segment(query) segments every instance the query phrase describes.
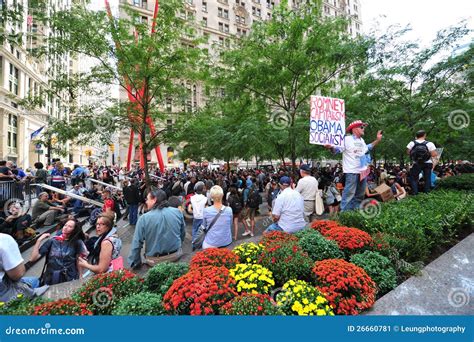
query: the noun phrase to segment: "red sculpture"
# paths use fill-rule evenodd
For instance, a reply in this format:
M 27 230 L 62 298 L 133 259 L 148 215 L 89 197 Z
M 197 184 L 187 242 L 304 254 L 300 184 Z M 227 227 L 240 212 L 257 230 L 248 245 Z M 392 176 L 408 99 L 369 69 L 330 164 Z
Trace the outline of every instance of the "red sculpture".
M 131 124 L 130 138 L 129 143 L 127 159 L 127 170 L 130 170 L 134 137 L 134 133 L 133 124 L 141 123 L 141 117 L 135 113 L 138 111 L 128 110 L 128 117 Z M 133 93 L 133 89 L 127 79 L 126 82 L 128 96 L 131 106 L 133 106 L 139 101 L 144 98 L 146 85 L 144 81 L 141 88 L 136 90 L 135 94 Z M 152 25 L 151 34 L 155 33 L 156 20 L 159 8 L 159 0 L 156 0 L 155 5 Z M 140 167 L 144 168 L 146 163 L 143 157 L 143 142 L 141 139 L 141 135 L 139 135 L 139 141 Z M 163 173 L 164 169 L 164 163 L 159 146 L 156 146 L 155 149 L 160 169 Z M 150 129 L 151 136 L 155 136 L 156 132 L 155 126 L 153 120 L 147 116 L 146 123 Z M 108 0 L 104 0 L 107 14 L 113 24 L 113 18 L 109 2 Z M 120 42 L 115 41 L 116 48 L 120 48 Z M 136 105 L 136 109 L 140 109 L 140 107 Z

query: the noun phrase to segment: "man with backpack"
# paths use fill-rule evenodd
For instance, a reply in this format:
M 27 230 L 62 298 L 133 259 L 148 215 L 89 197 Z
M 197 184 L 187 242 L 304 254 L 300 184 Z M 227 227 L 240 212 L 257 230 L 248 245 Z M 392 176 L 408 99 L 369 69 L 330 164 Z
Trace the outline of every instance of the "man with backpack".
M 435 145 L 433 143 L 426 140 L 426 133 L 423 129 L 416 133 L 416 140 L 410 142 L 407 146 L 407 153 L 410 157 L 413 163 L 410 172 L 410 181 L 412 189 L 414 195 L 418 194 L 418 184 L 420 172 L 423 172 L 424 186 L 424 192 L 427 193 L 431 190 L 431 174 L 437 163 L 437 154 Z

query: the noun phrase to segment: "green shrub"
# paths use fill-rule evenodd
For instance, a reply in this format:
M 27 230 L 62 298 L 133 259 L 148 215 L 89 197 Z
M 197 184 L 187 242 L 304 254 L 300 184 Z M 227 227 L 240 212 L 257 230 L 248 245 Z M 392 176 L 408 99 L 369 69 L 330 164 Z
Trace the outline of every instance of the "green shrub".
M 335 259 L 344 258 L 344 254 L 339 248 L 336 242 L 325 238 L 317 231 L 313 229 L 306 229 L 295 234 L 299 239 L 298 245 L 306 252 L 313 261 L 319 261 L 327 259 Z
M 6 303 L 0 301 L 0 315 L 21 315 L 28 316 L 33 314 L 35 307 L 41 304 L 48 302 L 48 301 L 41 297 L 36 298 L 32 299 L 24 296 L 21 293 L 17 298 Z
M 269 247 L 267 247 L 261 255 L 259 261 L 259 263 L 272 272 L 276 287 L 277 286 L 281 286 L 290 279 L 309 280 L 311 279 L 311 270 L 314 263 L 310 257 L 299 247 L 297 243 L 293 242 L 284 244 L 274 243 Z
M 364 269 L 366 272 L 378 286 L 379 290 L 378 294 L 381 295 L 386 293 L 393 289 L 396 285 L 397 276 L 395 271 L 391 264 L 390 260 L 379 253 L 370 251 L 366 251 L 363 253 L 354 255 L 350 258 L 350 262 Z
M 188 272 L 190 266 L 186 263 L 177 263 L 165 262 L 163 263 L 159 263 L 149 270 L 146 276 L 144 284 L 146 290 L 163 296 L 166 293 L 173 282 L 175 280 Z
M 241 315 L 252 316 L 259 315 L 257 316 L 272 315 L 284 315 L 284 313 L 277 305 L 269 295 L 257 294 L 250 294 L 246 293 L 242 295 L 237 297 L 236 297 L 226 304 L 220 309 L 220 313 L 224 315 Z
M 463 174 L 458 176 L 453 176 L 444 178 L 438 181 L 436 185 L 436 189 L 455 190 L 461 190 L 474 191 L 474 173 L 467 174 Z
M 162 296 L 158 294 L 147 292 L 143 292 L 128 296 L 124 298 L 119 302 L 111 314 L 116 315 L 136 315 L 140 316 L 161 315 L 165 314 L 165 312 L 162 303 Z
M 341 224 L 361 229 L 373 235 L 378 232 L 383 233 L 386 242 L 399 251 L 401 258 L 409 262 L 416 261 L 426 261 L 436 247 L 452 242 L 460 230 L 467 225 L 472 227 L 472 220 L 474 209 L 474 202 L 471 195 L 465 192 L 453 191 L 436 191 L 429 194 L 421 194 L 396 202 L 382 203 L 380 212 L 377 216 L 369 218 L 360 211 L 352 211 L 341 213 L 338 218 Z

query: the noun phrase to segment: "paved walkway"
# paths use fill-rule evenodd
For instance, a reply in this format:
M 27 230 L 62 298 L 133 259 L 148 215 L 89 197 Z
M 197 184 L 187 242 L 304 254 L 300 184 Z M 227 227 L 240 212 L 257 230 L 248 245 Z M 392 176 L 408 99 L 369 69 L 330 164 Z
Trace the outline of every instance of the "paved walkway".
M 378 300 L 372 309 L 365 314 L 372 315 L 474 315 L 474 233 L 463 240 L 424 268 L 421 275 L 412 277 Z

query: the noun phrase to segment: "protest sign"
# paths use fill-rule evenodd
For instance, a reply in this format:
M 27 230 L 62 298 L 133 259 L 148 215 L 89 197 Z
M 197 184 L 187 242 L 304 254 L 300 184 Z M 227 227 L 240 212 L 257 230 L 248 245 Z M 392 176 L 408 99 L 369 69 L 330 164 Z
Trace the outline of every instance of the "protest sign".
M 344 145 L 345 119 L 345 105 L 344 100 L 340 99 L 321 96 L 311 96 L 310 103 L 310 144 L 329 145 L 340 147 Z

